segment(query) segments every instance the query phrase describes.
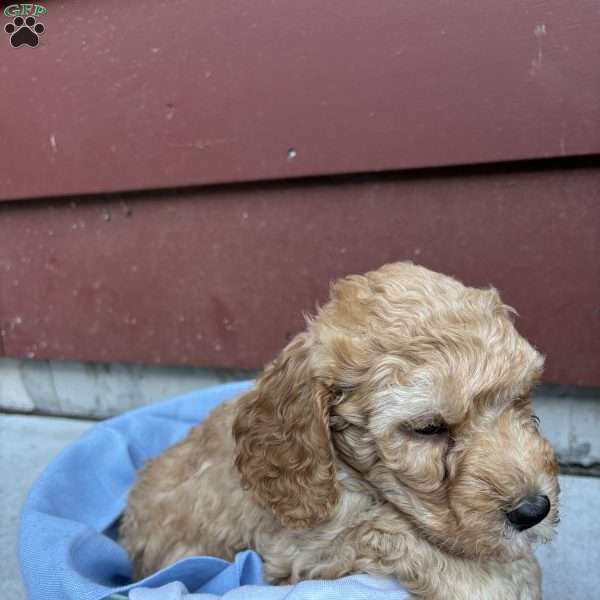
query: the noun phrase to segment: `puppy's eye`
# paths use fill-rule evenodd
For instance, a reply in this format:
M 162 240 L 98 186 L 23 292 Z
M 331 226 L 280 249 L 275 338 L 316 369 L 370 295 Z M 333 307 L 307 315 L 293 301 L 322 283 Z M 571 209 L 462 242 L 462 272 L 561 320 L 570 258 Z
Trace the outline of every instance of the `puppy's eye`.
M 414 429 L 414 432 L 420 435 L 429 436 L 438 435 L 443 434 L 448 432 L 448 428 L 446 424 L 442 423 L 440 424 L 436 424 L 432 423 L 422 428 Z
M 340 403 L 344 398 L 344 391 L 343 389 L 333 386 L 329 388 L 329 403 L 334 406 Z

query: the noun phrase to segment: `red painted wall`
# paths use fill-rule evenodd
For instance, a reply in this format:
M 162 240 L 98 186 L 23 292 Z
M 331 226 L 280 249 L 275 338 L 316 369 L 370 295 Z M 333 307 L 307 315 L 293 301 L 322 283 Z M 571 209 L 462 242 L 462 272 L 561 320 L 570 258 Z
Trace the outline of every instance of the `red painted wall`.
M 9 356 L 150 362 L 210 366 L 262 367 L 302 325 L 301 311 L 309 312 L 326 299 L 329 279 L 377 267 L 388 261 L 411 260 L 458 277 L 476 287 L 493 284 L 519 312 L 518 327 L 547 357 L 547 382 L 600 385 L 600 276 L 598 246 L 600 227 L 600 164 L 589 168 L 541 169 L 519 172 L 498 170 L 469 175 L 465 172 L 371 177 L 290 184 L 230 186 L 169 194 L 151 194 L 57 202 L 8 203 L 0 207 L 0 237 L 3 251 L 0 263 L 0 313 L 3 321 L 5 354 Z
M 600 195 L 600 14 L 595 0 L 508 0 L 501 2 L 289 0 L 261 3 L 184 0 L 125 3 L 115 0 L 56 1 L 43 2 L 45 31 L 37 48 L 11 47 L 7 33 L 0 35 L 0 236 L 0 355 L 102 361 L 136 361 L 213 366 L 260 367 L 302 326 L 301 314 L 325 299 L 329 279 L 406 258 L 455 275 L 472 285 L 494 284 L 520 312 L 519 326 L 548 357 L 548 382 L 600 385 Z M 501 166 L 474 168 L 472 164 L 500 162 Z

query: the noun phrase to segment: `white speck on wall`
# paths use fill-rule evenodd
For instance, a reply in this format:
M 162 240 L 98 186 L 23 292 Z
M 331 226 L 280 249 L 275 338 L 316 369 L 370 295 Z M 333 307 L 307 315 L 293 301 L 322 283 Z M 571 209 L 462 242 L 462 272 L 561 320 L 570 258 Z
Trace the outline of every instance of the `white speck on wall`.
M 547 32 L 545 24 L 537 24 L 534 29 L 534 35 L 537 41 L 537 52 L 536 56 L 532 59 L 531 63 L 530 72 L 531 76 L 534 76 L 542 69 L 543 59 L 542 38 L 547 34 Z
M 50 141 L 51 148 L 53 153 L 56 153 L 57 151 L 57 147 L 56 138 L 54 134 L 51 134 L 49 139 Z
M 219 144 L 224 144 L 231 141 L 235 140 L 237 138 L 217 138 L 215 139 L 201 139 L 197 140 L 191 145 L 195 148 L 200 150 L 204 150 L 212 146 Z

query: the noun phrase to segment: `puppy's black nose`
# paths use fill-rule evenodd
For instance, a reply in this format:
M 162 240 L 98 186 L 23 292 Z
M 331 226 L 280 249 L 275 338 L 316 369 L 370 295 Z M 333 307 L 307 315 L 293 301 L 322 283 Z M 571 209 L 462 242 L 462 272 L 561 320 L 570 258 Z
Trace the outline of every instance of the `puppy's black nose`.
M 517 530 L 522 531 L 529 529 L 543 520 L 550 510 L 550 503 L 549 498 L 545 495 L 533 495 L 525 498 L 523 502 L 515 509 L 507 513 L 507 518 Z

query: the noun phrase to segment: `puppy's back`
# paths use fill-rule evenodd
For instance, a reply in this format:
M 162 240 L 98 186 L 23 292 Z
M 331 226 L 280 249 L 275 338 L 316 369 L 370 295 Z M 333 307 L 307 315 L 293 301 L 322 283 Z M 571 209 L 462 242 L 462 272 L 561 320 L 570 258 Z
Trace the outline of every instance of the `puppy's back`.
M 258 510 L 248 504 L 245 492 L 241 488 L 237 471 L 233 463 L 233 443 L 231 428 L 237 400 L 216 408 L 203 423 L 192 429 L 186 438 L 143 467 L 134 486 L 130 492 L 120 528 L 120 542 L 127 551 L 134 565 L 134 578 L 140 579 L 167 565 L 191 555 L 209 555 L 231 560 L 236 552 L 249 546 L 249 537 L 243 524 L 249 519 L 248 510 Z

